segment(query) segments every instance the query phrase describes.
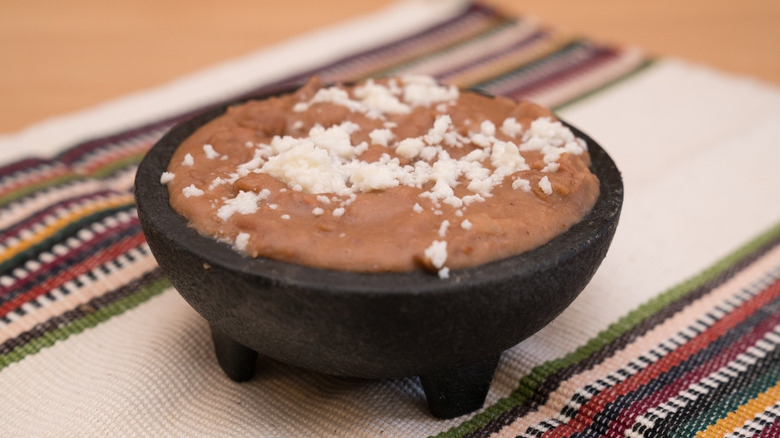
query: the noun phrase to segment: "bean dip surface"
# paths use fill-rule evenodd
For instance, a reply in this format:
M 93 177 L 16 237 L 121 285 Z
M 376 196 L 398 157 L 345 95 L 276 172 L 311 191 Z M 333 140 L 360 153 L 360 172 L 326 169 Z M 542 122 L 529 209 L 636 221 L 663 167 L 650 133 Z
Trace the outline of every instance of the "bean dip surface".
M 599 193 L 599 180 L 589 171 L 590 159 L 584 141 L 573 136 L 547 109 L 531 103 L 461 91 L 422 75 L 370 80 L 354 86 L 325 86 L 315 77 L 294 93 L 230 107 L 225 114 L 202 126 L 178 147 L 160 181 L 168 186 L 171 206 L 200 233 L 226 242 L 242 253 L 327 269 L 364 272 L 407 271 L 423 268 L 448 278 L 450 270 L 474 266 L 534 249 L 565 231 L 591 210 Z

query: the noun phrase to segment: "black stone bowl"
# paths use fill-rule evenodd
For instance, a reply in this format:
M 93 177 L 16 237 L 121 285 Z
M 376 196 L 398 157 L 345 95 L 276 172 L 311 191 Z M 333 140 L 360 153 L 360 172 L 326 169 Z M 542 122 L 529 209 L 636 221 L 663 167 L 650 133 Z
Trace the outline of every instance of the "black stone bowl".
M 135 181 L 135 194 L 139 218 L 149 245 L 161 269 L 185 300 L 210 323 L 218 361 L 228 375 L 239 382 L 253 377 L 257 353 L 288 364 L 328 374 L 369 378 L 420 376 L 432 414 L 446 419 L 481 408 L 501 353 L 544 327 L 566 308 L 585 287 L 606 254 L 618 222 L 623 196 L 621 175 L 606 151 L 574 127 L 575 134 L 587 141 L 592 160 L 592 171 L 600 178 L 601 192 L 594 209 L 579 223 L 545 245 L 525 253 L 472 268 L 452 271 L 448 280 L 427 272 L 389 273 L 357 273 L 320 269 L 263 258 L 247 258 L 229 246 L 198 234 L 169 205 L 167 187 L 159 182 L 176 147 L 200 126 L 225 112 L 227 105 L 205 112 L 175 127 L 153 146 L 139 167 Z

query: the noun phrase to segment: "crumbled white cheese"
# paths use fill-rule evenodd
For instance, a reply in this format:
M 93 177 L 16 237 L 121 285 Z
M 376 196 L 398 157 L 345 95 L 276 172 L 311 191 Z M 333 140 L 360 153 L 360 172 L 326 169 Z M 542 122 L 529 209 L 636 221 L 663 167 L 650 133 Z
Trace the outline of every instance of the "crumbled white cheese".
M 250 214 L 256 212 L 259 207 L 259 202 L 268 198 L 271 193 L 268 189 L 263 189 L 259 194 L 251 191 L 239 191 L 239 194 L 232 198 L 225 200 L 224 205 L 218 209 L 217 216 L 224 221 L 227 221 L 234 213 L 245 214 Z
M 539 182 L 538 184 L 541 189 L 544 193 L 548 195 L 552 194 L 552 187 L 550 182 L 547 176 L 544 176 Z
M 491 155 L 491 164 L 496 168 L 496 172 L 500 174 L 502 178 L 507 175 L 520 171 L 530 169 L 522 155 L 520 153 L 518 148 L 514 143 L 508 142 L 502 142 L 498 141 L 493 145 Z
M 421 151 L 425 144 L 423 140 L 415 137 L 416 138 L 408 138 L 403 140 L 399 142 L 396 148 L 396 153 L 406 158 L 413 158 L 417 156 Z
M 332 213 L 334 217 L 342 217 L 345 212 L 345 208 L 341 207 L 337 207 L 339 208 L 334 209 Z
M 472 228 L 472 224 L 468 219 L 464 219 L 461 223 L 461 228 L 465 230 L 469 230 Z
M 400 87 L 396 78 L 390 78 L 387 83 L 387 88 L 391 91 L 393 95 L 400 95 L 402 94 L 402 90 Z
M 447 250 L 447 241 L 437 241 L 432 242 L 430 246 L 424 250 L 424 255 L 431 263 L 435 268 L 439 269 L 443 267 L 448 255 Z
M 323 209 L 319 207 L 315 207 L 312 211 L 312 215 L 313 214 L 316 216 L 320 216 L 325 213 Z
M 182 162 L 182 165 L 185 166 L 193 166 L 194 164 L 194 159 L 191 154 L 187 153 L 184 158 Z
M 290 219 L 290 215 L 288 214 L 284 214 L 280 216 L 281 219 L 288 220 Z
M 512 183 L 512 188 L 516 190 L 522 190 L 526 192 L 528 192 L 531 190 L 531 186 L 530 181 L 527 180 L 522 178 L 516 178 Z
M 278 204 L 267 204 L 268 208 L 272 210 L 276 210 L 278 208 Z
M 415 212 L 419 213 L 423 212 L 423 208 L 417 203 L 416 202 L 412 208 Z
M 167 172 L 163 172 L 160 179 L 160 183 L 162 184 L 166 184 L 170 182 L 174 179 L 175 175 L 174 173 L 169 172 L 165 171 Z
M 448 115 L 439 115 L 434 122 L 433 126 L 423 138 L 426 143 L 430 145 L 440 144 L 444 140 L 444 136 L 451 127 L 452 125 L 451 117 Z
M 324 128 L 320 125 L 313 126 L 309 132 L 309 139 L 313 142 L 315 146 L 326 150 L 332 154 L 342 158 L 348 159 L 357 155 L 356 147 L 351 144 L 350 134 L 359 129 L 358 125 L 352 122 L 346 121 L 339 125 L 335 125 L 328 128 Z
M 238 179 L 238 175 L 236 173 L 235 177 L 233 177 L 225 179 L 220 177 L 217 177 L 213 180 L 212 180 L 208 188 L 208 190 L 212 190 L 218 186 L 224 184 L 231 184 L 237 180 Z
M 331 103 L 344 106 L 348 108 L 353 112 L 359 110 L 361 106 L 360 102 L 350 99 L 349 95 L 347 91 L 336 87 L 328 87 L 319 89 L 308 103 L 302 102 L 297 104 L 293 107 L 293 111 L 298 112 L 306 111 L 312 104 L 321 103 Z
M 444 237 L 446 236 L 446 232 L 450 224 L 448 220 L 443 220 L 438 231 L 439 236 L 443 238 Z
M 203 149 L 207 159 L 212 159 L 220 157 L 220 154 L 216 152 L 211 144 L 204 144 Z
M 369 133 L 369 137 L 372 143 L 386 147 L 388 147 L 390 143 L 389 143 L 394 137 L 393 132 L 389 129 L 374 129 Z
M 474 202 L 483 202 L 486 200 L 485 199 L 482 195 L 478 194 L 474 194 L 476 195 L 472 195 L 464 196 L 462 199 L 463 203 L 467 206 L 473 203 Z
M 194 186 L 194 184 L 192 184 L 182 189 L 182 193 L 185 197 L 186 198 L 202 196 L 204 193 L 204 191 Z
M 396 165 L 394 167 L 391 163 L 385 164 L 374 162 L 358 166 L 350 178 L 353 189 L 357 189 L 361 192 L 367 192 L 392 188 L 400 185 L 399 179 L 401 178 L 400 173 L 403 173 L 403 169 Z
M 396 97 L 393 89 L 380 85 L 369 79 L 361 86 L 354 88 L 354 94 L 360 101 L 360 102 L 373 110 L 388 114 L 406 114 L 411 112 L 411 107 L 403 103 Z
M 470 138 L 471 142 L 478 146 L 483 147 L 487 147 L 491 146 L 492 142 L 491 143 L 491 138 L 485 135 L 481 133 L 471 133 Z
M 448 279 L 450 276 L 450 269 L 447 267 L 442 267 L 444 268 L 439 269 L 437 273 L 438 277 L 441 279 Z
M 570 142 L 578 144 L 572 132 L 559 121 L 554 121 L 548 117 L 540 117 L 532 122 L 528 131 L 524 133 L 521 150 L 542 150 L 545 146 L 556 148 L 563 147 Z
M 439 85 L 434 78 L 427 76 L 414 76 L 408 75 L 401 78 L 403 85 L 403 100 L 413 106 L 428 106 L 437 103 L 455 101 L 459 96 L 458 88 L 454 86 Z
M 467 138 L 454 131 L 447 131 L 443 136 L 443 141 L 447 146 L 456 147 L 462 147 L 464 143 L 468 140 Z
M 523 129 L 522 124 L 519 123 L 513 116 L 504 120 L 501 127 L 501 132 L 508 136 L 512 137 L 516 137 L 522 133 Z
M 472 192 L 479 194 L 489 194 L 492 186 L 490 178 L 485 178 L 483 179 L 474 179 L 468 184 L 467 189 Z M 463 200 L 468 206 L 468 201 L 467 203 L 464 198 Z
M 261 145 L 261 149 L 264 150 L 266 155 L 271 156 L 280 154 L 303 142 L 312 144 L 310 140 L 307 140 L 290 136 L 273 136 L 269 145 Z
M 250 235 L 247 233 L 241 232 L 236 236 L 234 245 L 237 250 L 241 251 L 245 251 L 249 241 Z
M 314 146 L 312 142 L 302 138 L 296 145 L 285 151 L 268 159 L 262 168 L 264 172 L 282 181 L 295 190 L 296 186 L 308 193 L 343 193 L 348 190 L 344 176 L 340 171 L 339 164 L 326 150 Z
M 449 196 L 448 196 L 442 200 L 442 202 L 453 207 L 454 208 L 459 208 L 463 206 L 463 202 L 462 199 L 458 197 L 453 194 Z
M 496 127 L 495 126 L 491 121 L 487 120 L 486 120 L 481 123 L 480 127 L 480 131 L 482 135 L 489 137 L 495 136 L 496 131 Z
M 426 146 L 422 148 L 419 154 L 420 158 L 426 161 L 433 161 L 436 157 L 440 151 L 440 147 Z
M 470 162 L 474 162 L 481 161 L 487 158 L 489 154 L 485 149 L 475 149 L 467 154 L 464 158 L 465 161 Z
M 564 148 L 568 153 L 576 155 L 580 155 L 587 150 L 587 144 L 583 139 L 579 138 L 575 138 L 575 141 L 570 141 L 565 144 Z
M 240 164 L 237 169 L 238 175 L 242 177 L 246 176 L 249 172 L 258 169 L 263 163 L 263 157 L 267 152 L 263 149 L 256 149 L 254 153 L 253 157 L 250 161 Z
M 328 205 L 332 202 L 330 200 L 327 196 L 321 195 L 319 195 L 315 198 L 319 201 L 318 202 Z
M 540 171 L 543 172 L 554 173 L 558 171 L 560 164 L 559 162 L 550 162 Z

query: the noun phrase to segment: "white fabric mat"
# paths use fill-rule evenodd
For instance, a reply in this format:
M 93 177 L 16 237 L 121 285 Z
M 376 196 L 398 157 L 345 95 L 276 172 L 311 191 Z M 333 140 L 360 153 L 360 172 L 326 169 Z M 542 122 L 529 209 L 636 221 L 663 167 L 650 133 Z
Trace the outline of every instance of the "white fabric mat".
M 504 355 L 486 403 L 491 404 L 509 393 L 532 367 L 570 352 L 636 306 L 699 271 L 780 220 L 780 184 L 777 178 L 780 155 L 780 88 L 676 60 L 663 60 L 632 78 L 563 110 L 560 115 L 598 140 L 611 155 L 623 173 L 626 191 L 624 210 L 613 245 L 599 272 L 574 304 L 549 326 Z M 0 390 L 4 401 L 0 414 L 2 436 L 376 436 L 397 437 L 436 434 L 462 422 L 469 417 L 443 421 L 430 417 L 417 378 L 371 381 L 324 376 L 270 361 L 262 362 L 254 379 L 242 384 L 232 382 L 221 373 L 213 356 L 207 324 L 171 289 L 134 309 L 0 370 Z M 309 43 L 322 37 L 347 38 L 367 26 L 385 30 L 410 8 L 418 8 L 406 31 L 411 31 L 458 10 L 453 2 L 412 2 L 269 49 L 177 82 L 82 113 L 45 123 L 0 140 L 5 161 L 14 157 L 9 148 L 36 148 L 48 154 L 78 139 L 116 129 L 129 119 L 140 121 L 149 102 L 169 101 L 194 83 L 206 90 L 200 100 L 223 94 L 224 74 L 250 76 L 256 73 L 256 63 L 294 47 L 302 53 L 318 47 Z M 398 29 L 387 29 L 387 38 L 399 36 Z M 292 64 L 281 76 L 304 66 Z M 178 106 L 160 109 L 174 113 Z M 95 129 L 95 119 L 105 123 Z

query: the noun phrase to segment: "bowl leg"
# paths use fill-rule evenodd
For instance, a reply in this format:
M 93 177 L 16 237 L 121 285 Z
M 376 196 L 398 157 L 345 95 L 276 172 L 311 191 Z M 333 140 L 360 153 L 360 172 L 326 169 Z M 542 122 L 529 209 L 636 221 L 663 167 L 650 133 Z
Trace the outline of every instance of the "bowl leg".
M 483 406 L 499 360 L 500 354 L 480 362 L 427 375 L 419 376 L 431 413 L 438 418 L 447 419 L 457 417 L 475 411 Z
M 249 380 L 254 375 L 258 353 L 231 338 L 217 329 L 212 324 L 211 333 L 217 359 L 220 366 L 229 378 L 237 382 L 243 382 Z

